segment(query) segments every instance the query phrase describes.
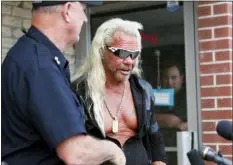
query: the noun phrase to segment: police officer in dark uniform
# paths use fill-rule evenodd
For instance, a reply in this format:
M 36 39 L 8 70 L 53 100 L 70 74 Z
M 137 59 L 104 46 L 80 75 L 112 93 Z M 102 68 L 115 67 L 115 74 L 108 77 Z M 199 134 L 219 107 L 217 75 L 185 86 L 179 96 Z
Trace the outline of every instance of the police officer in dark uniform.
M 99 164 L 105 161 L 112 162 L 117 165 L 125 165 L 125 158 L 123 152 L 112 142 L 94 139 L 86 134 L 86 130 L 84 124 L 83 109 L 70 87 L 69 65 L 65 57 L 62 52 L 68 47 L 72 45 L 79 40 L 79 35 L 83 23 L 88 22 L 84 11 L 87 5 L 95 5 L 100 2 L 92 2 L 84 1 L 80 2 L 58 1 L 37 1 L 33 3 L 33 12 L 32 25 L 26 34 L 21 37 L 17 42 L 9 51 L 2 65 L 2 161 L 10 165 L 41 165 L 86 164 L 88 165 Z

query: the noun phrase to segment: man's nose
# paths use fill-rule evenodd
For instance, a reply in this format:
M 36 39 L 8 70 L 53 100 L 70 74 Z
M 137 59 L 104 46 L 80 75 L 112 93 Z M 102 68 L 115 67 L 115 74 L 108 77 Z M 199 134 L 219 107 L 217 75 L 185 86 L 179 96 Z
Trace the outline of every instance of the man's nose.
M 169 79 L 168 84 L 169 82 L 169 86 L 172 86 L 173 81 L 171 80 L 173 79 Z
M 134 60 L 130 57 L 132 56 L 127 56 L 129 57 L 125 58 L 123 62 L 126 64 L 130 65 L 134 63 Z

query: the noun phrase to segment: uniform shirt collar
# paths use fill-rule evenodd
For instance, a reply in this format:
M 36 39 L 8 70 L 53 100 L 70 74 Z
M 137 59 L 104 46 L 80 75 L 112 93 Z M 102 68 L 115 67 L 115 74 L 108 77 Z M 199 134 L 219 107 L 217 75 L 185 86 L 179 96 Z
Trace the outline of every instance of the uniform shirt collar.
M 34 26 L 31 26 L 29 30 L 28 31 L 27 35 L 32 38 L 36 40 L 38 42 L 44 45 L 48 48 L 51 53 L 52 57 L 58 64 L 63 69 L 68 66 L 68 62 L 65 57 L 63 53 L 57 48 L 55 44 L 50 41 L 48 37 L 45 35 L 38 29 Z

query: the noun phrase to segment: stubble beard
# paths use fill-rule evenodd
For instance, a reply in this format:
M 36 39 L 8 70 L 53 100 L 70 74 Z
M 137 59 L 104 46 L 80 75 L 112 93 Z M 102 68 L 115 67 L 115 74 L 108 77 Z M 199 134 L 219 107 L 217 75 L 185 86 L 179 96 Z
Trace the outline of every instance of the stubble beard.
M 127 75 L 123 75 L 119 73 L 117 73 L 117 70 L 114 75 L 115 79 L 119 82 L 125 81 L 129 79 L 131 73 Z

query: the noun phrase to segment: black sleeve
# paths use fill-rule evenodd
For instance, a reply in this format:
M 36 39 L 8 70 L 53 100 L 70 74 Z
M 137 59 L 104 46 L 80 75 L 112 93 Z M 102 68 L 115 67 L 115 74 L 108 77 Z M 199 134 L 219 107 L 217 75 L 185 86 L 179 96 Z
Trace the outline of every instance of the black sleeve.
M 149 134 L 150 144 L 151 152 L 152 162 L 157 161 L 161 161 L 166 163 L 166 165 L 168 161 L 167 156 L 165 151 L 165 147 L 162 133 L 161 132 L 155 116 L 156 107 L 155 106 L 155 99 L 153 93 L 152 88 L 149 83 L 149 88 L 148 86 L 147 91 L 151 97 L 150 98 L 151 102 L 150 107 L 151 116 L 150 123 L 150 127 Z
M 167 163 L 167 156 L 165 151 L 165 147 L 162 133 L 161 132 L 157 122 L 154 114 L 152 109 L 151 122 L 151 124 L 149 133 L 150 141 L 151 154 L 152 158 L 152 162 L 155 161 L 162 161 L 166 163 Z

